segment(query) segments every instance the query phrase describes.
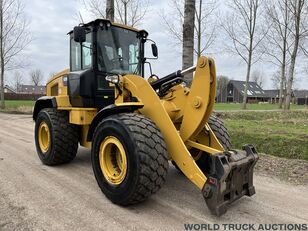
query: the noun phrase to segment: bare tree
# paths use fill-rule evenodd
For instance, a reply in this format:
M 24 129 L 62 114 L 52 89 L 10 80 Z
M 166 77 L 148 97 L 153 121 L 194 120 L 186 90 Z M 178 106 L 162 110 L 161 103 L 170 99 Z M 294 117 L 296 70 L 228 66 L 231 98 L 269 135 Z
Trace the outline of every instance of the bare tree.
M 226 76 L 221 75 L 217 76 L 217 94 L 219 98 L 219 101 L 222 102 L 223 102 L 223 97 L 228 95 L 227 94 L 226 92 L 229 81 L 230 81 L 228 77 Z
M 289 64 L 290 59 L 289 55 L 289 51 L 291 43 L 291 21 L 292 17 L 289 9 L 290 1 L 288 0 L 276 0 L 272 1 L 269 1 L 267 7 L 267 20 L 270 24 L 270 28 L 268 33 L 266 39 L 264 50 L 266 54 L 270 59 L 273 64 L 278 66 L 282 70 L 280 72 L 279 91 L 279 108 L 282 108 L 284 94 L 285 90 L 286 76 L 287 65 Z
M 42 71 L 39 69 L 34 69 L 36 70 L 31 70 L 30 73 L 30 78 L 32 82 L 35 86 L 37 86 L 41 85 L 44 78 Z
M 212 46 L 214 44 L 216 37 L 217 20 L 213 20 L 214 13 L 217 7 L 217 1 L 213 0 L 199 0 L 199 4 L 197 9 L 196 10 L 196 19 L 197 25 L 195 29 L 196 31 L 197 49 L 195 49 L 195 53 L 196 52 L 198 57 L 200 57 L 204 52 L 206 50 Z
M 244 92 L 244 96 L 243 100 L 242 109 L 246 109 L 247 97 L 248 83 L 250 79 L 251 68 L 253 64 L 260 60 L 262 53 L 257 52 L 259 47 L 267 32 L 267 31 L 263 29 L 263 26 L 260 20 L 263 12 L 260 8 L 264 0 L 231 0 L 229 6 L 231 13 L 227 15 L 226 20 L 222 23 L 222 27 L 231 41 L 232 42 L 226 45 L 227 49 L 233 53 L 237 54 L 247 65 L 246 78 L 246 82 Z
M 118 21 L 126 25 L 135 26 L 139 25 L 145 16 L 148 10 L 149 3 L 148 0 L 116 0 L 116 6 Z
M 148 0 L 82 0 L 82 1 L 86 8 L 88 12 L 89 12 L 94 16 L 100 18 L 108 18 L 112 19 L 112 4 L 114 11 L 114 21 L 127 25 L 132 26 L 137 26 L 141 23 L 147 12 L 149 4 Z M 106 12 L 103 10 L 106 9 Z
M 106 18 L 107 4 L 105 0 L 80 0 L 82 4 L 83 4 L 85 8 L 92 16 L 100 18 Z
M 195 54 L 199 57 L 206 51 L 208 52 L 209 48 L 213 47 L 216 38 L 217 26 L 218 28 L 215 12 L 216 12 L 218 3 L 214 0 L 206 0 L 208 1 L 200 0 L 196 0 L 195 13 L 195 22 L 194 29 L 195 27 L 194 50 Z M 184 0 L 170 0 L 170 8 L 167 13 L 163 12 L 162 15 L 162 19 L 166 27 L 169 34 L 173 37 L 173 41 L 174 45 L 178 45 L 183 43 L 183 34 L 184 12 Z
M 115 9 L 114 8 L 114 0 L 106 0 L 106 18 L 113 22 L 114 20 L 114 13 Z
M 290 4 L 289 9 L 292 15 L 293 22 L 292 31 L 293 42 L 291 54 L 291 59 L 290 66 L 288 74 L 287 87 L 286 100 L 285 105 L 285 109 L 290 109 L 290 105 L 291 101 L 293 84 L 294 80 L 294 75 L 295 71 L 296 61 L 298 55 L 301 42 L 304 37 L 307 36 L 308 30 L 307 26 L 308 16 L 307 0 L 290 0 L 289 2 Z
M 281 75 L 280 70 L 279 70 L 275 72 L 274 72 L 272 76 L 271 75 L 272 86 L 275 90 L 279 90 L 280 89 Z
M 305 13 L 304 14 L 304 21 L 302 25 L 304 28 L 304 30 L 302 30 L 302 35 L 299 46 L 300 47 L 300 51 L 303 53 L 306 58 L 308 58 L 308 25 L 307 20 L 308 8 L 308 4 L 307 0 L 305 0 L 306 2 L 304 8 Z M 304 71 L 306 72 L 307 68 L 306 66 Z
M 13 82 L 12 84 L 14 88 L 14 89 L 16 92 L 20 92 L 21 88 L 22 83 L 23 85 L 24 80 L 23 76 L 19 71 L 15 71 L 13 78 Z
M 183 43 L 182 64 L 182 68 L 185 69 L 194 65 L 194 35 L 195 7 L 195 0 L 185 0 L 184 14 L 183 33 Z M 185 79 L 188 85 L 190 85 L 192 80 L 192 74 L 185 76 Z
M 263 88 L 265 83 L 264 73 L 258 70 L 254 70 L 251 74 L 251 79 L 252 81 L 257 83 L 261 88 Z
M 5 108 L 4 94 L 4 90 L 5 72 L 16 69 L 22 67 L 23 62 L 18 59 L 25 47 L 29 44 L 31 39 L 28 30 L 28 25 L 24 15 L 24 7 L 21 0 L 0 0 L 0 67 L 1 71 L 0 76 L 1 84 L 0 88 L 1 108 Z

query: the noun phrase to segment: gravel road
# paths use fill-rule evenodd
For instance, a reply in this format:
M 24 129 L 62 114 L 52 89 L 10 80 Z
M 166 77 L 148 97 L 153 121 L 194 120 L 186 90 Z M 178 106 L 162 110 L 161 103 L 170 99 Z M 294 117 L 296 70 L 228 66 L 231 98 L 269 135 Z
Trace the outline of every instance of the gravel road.
M 49 167 L 42 165 L 36 153 L 33 138 L 34 123 L 29 115 L 16 115 L 0 113 L 0 230 L 171 230 L 184 230 L 184 223 L 308 223 L 308 185 L 295 186 L 272 177 L 264 176 L 257 173 L 255 177 L 255 183 L 257 194 L 250 198 L 243 198 L 233 204 L 225 215 L 219 218 L 210 215 L 199 190 L 186 179 L 174 168 L 170 166 L 167 182 L 161 190 L 147 201 L 139 205 L 124 208 L 113 204 L 105 198 L 98 187 L 92 172 L 89 150 L 80 148 L 76 159 L 70 164 L 54 167 Z

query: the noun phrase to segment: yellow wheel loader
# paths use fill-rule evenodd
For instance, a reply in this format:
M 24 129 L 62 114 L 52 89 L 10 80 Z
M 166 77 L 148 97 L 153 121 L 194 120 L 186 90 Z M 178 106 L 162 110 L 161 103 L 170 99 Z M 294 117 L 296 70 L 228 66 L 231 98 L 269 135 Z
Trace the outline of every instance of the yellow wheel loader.
M 70 38 L 70 68 L 54 76 L 47 84 L 47 94 L 36 101 L 33 116 L 35 123 L 35 140 L 38 156 L 45 165 L 55 165 L 70 162 L 75 158 L 79 144 L 91 149 L 91 158 L 94 174 L 101 190 L 112 202 L 121 205 L 128 205 L 141 202 L 160 189 L 165 181 L 170 161 L 194 184 L 200 189 L 211 212 L 217 215 L 225 214 L 228 204 L 245 195 L 250 196 L 255 193 L 253 182 L 253 169 L 258 157 L 255 147 L 248 145 L 243 146 L 243 150 L 231 150 L 230 137 L 222 122 L 216 116 L 211 116 L 216 94 L 216 77 L 214 60 L 206 57 L 200 57 L 195 67 L 175 72 L 167 76 L 160 78 L 153 74 L 145 79 L 145 65 L 150 63 L 146 60 L 158 58 L 158 51 L 155 42 L 147 38 L 148 32 L 100 19 L 77 26 L 68 33 Z M 194 77 L 190 88 L 186 87 L 183 76 L 194 72 Z M 151 47 L 153 55 L 149 58 L 145 57 L 145 47 Z

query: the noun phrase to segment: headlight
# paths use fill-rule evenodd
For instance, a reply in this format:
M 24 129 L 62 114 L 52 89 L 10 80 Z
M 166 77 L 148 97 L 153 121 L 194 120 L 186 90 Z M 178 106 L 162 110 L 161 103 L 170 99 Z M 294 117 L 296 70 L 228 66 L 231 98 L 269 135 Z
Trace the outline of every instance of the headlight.
M 118 84 L 119 82 L 119 76 L 117 75 L 109 75 L 105 77 L 106 81 L 110 82 L 114 84 Z
M 63 76 L 62 80 L 63 82 L 63 86 L 67 86 L 68 78 L 68 76 Z

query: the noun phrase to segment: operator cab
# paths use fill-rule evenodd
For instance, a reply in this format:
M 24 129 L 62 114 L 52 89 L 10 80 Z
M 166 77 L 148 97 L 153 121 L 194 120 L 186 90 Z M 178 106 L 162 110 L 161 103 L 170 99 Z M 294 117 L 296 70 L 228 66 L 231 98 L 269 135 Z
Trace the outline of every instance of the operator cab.
M 144 45 L 147 40 L 148 33 L 145 31 L 110 22 L 109 20 L 99 19 L 86 24 L 75 27 L 73 31 L 69 32 L 70 38 L 70 73 L 68 79 L 68 90 L 72 106 L 77 107 L 91 107 L 102 108 L 114 103 L 114 87 L 106 80 L 106 76 L 111 75 L 118 75 L 135 74 L 144 77 L 144 66 L 146 59 L 144 56 Z M 152 45 L 153 55 L 157 57 L 157 48 L 154 42 Z

